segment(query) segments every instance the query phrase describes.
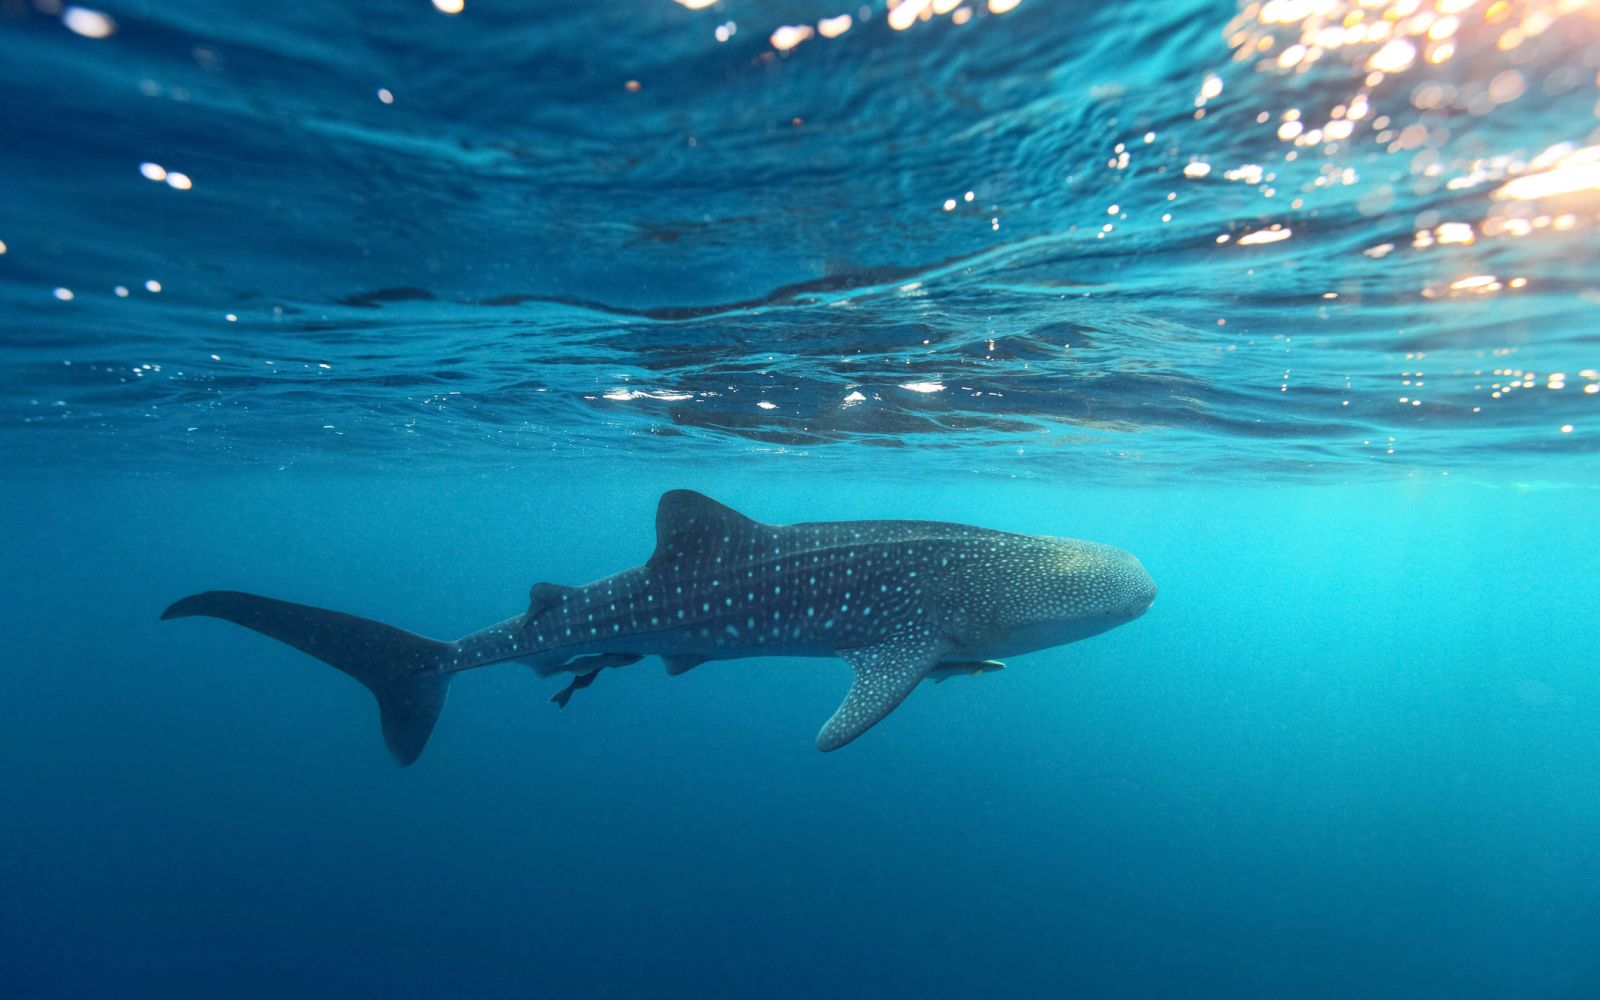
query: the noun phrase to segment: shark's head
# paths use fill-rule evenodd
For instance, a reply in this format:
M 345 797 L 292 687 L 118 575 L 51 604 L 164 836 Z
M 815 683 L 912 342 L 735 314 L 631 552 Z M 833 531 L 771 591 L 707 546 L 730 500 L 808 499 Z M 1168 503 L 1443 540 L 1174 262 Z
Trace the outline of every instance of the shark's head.
M 1139 561 L 1129 552 L 1106 544 L 1040 536 L 1031 539 L 1021 552 L 1012 551 L 1010 572 L 992 580 L 988 594 L 986 637 L 993 646 L 990 656 L 1014 655 L 1087 638 L 1140 617 L 1149 609 L 1156 595 L 1156 585 Z

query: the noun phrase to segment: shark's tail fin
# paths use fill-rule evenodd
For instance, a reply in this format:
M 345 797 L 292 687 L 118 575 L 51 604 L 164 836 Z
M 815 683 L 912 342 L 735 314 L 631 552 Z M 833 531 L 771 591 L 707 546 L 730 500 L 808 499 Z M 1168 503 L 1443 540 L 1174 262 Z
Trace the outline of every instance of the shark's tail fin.
M 209 591 L 181 599 L 162 612 L 162 620 L 190 616 L 209 616 L 230 621 L 288 644 L 326 662 L 365 685 L 378 702 L 384 739 L 395 760 L 404 768 L 417 759 L 430 736 L 445 701 L 450 674 L 439 670 L 449 655 L 453 644 L 430 639 L 378 622 L 338 612 L 233 591 Z

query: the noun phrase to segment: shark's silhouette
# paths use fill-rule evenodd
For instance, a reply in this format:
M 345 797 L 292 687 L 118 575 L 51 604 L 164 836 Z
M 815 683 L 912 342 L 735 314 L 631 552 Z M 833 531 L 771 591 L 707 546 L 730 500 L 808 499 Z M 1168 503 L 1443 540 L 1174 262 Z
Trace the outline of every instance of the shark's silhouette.
M 238 592 L 212 591 L 183 598 L 164 611 L 162 619 L 201 615 L 225 619 L 292 645 L 359 680 L 376 696 L 386 745 L 402 767 L 416 761 L 434 727 L 454 673 L 508 660 L 529 663 L 541 676 L 570 672 L 574 681 L 552 699 L 561 705 L 605 670 L 659 655 L 672 676 L 711 660 L 773 655 L 842 657 L 855 669 L 851 690 L 817 736 L 818 750 L 831 751 L 853 740 L 893 710 L 921 680 L 1000 669 L 998 659 L 1083 639 L 1137 618 L 1149 608 L 1156 586 L 1135 557 L 1110 545 L 926 521 L 873 520 L 773 525 L 757 522 L 698 493 L 677 489 L 659 499 L 656 550 L 645 564 L 579 587 L 535 583 L 527 611 L 452 642 L 434 640 L 360 617 Z

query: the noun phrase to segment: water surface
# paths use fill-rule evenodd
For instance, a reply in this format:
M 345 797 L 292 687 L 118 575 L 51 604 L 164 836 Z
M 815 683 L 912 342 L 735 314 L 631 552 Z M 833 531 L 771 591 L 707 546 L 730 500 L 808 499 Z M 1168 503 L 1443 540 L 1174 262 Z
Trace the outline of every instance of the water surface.
M 22 997 L 1061 997 L 1591 997 L 1600 994 L 1600 674 L 1595 670 L 1600 406 L 1600 19 L 1592 2 L 1364 0 L 819 4 L 810 0 L 584 3 L 423 0 L 306 5 L 170 0 L 69 7 L 47 0 L 0 1 L 0 458 L 9 518 L 0 538 L 0 616 L 8 637 L 0 721 L 0 993 Z M 913 516 L 1104 541 L 1135 552 L 1161 587 L 1150 613 L 1101 637 L 920 690 L 864 739 L 825 756 L 811 742 L 849 683 L 842 663 L 780 658 L 712 664 L 668 679 L 654 660 L 608 674 L 561 712 L 546 702 L 559 683 L 512 664 L 461 676 L 423 759 L 402 771 L 388 760 L 368 694 L 313 659 L 217 621 L 156 621 L 169 601 L 202 588 L 242 588 L 453 637 L 521 610 L 532 582 L 581 583 L 649 554 L 656 496 L 694 487 L 765 521 Z

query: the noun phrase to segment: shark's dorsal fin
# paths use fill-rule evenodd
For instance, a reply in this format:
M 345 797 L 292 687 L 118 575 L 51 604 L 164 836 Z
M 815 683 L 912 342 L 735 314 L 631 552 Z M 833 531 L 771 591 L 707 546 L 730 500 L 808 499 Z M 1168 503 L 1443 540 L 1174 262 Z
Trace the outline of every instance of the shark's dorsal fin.
M 563 603 L 578 593 L 578 588 L 544 582 L 534 583 L 530 589 L 529 608 L 526 614 L 527 620 L 531 620 L 541 614 Z
M 846 698 L 818 734 L 816 745 L 820 751 L 831 751 L 852 741 L 891 712 L 938 663 L 946 647 L 938 637 L 918 629 L 896 634 L 877 644 L 838 652 L 854 668 L 854 679 Z
M 674 490 L 663 494 L 658 502 L 657 521 L 657 545 L 648 563 L 655 565 L 672 561 L 689 552 L 700 552 L 726 544 L 736 537 L 748 535 L 759 523 L 702 494 L 688 490 Z

